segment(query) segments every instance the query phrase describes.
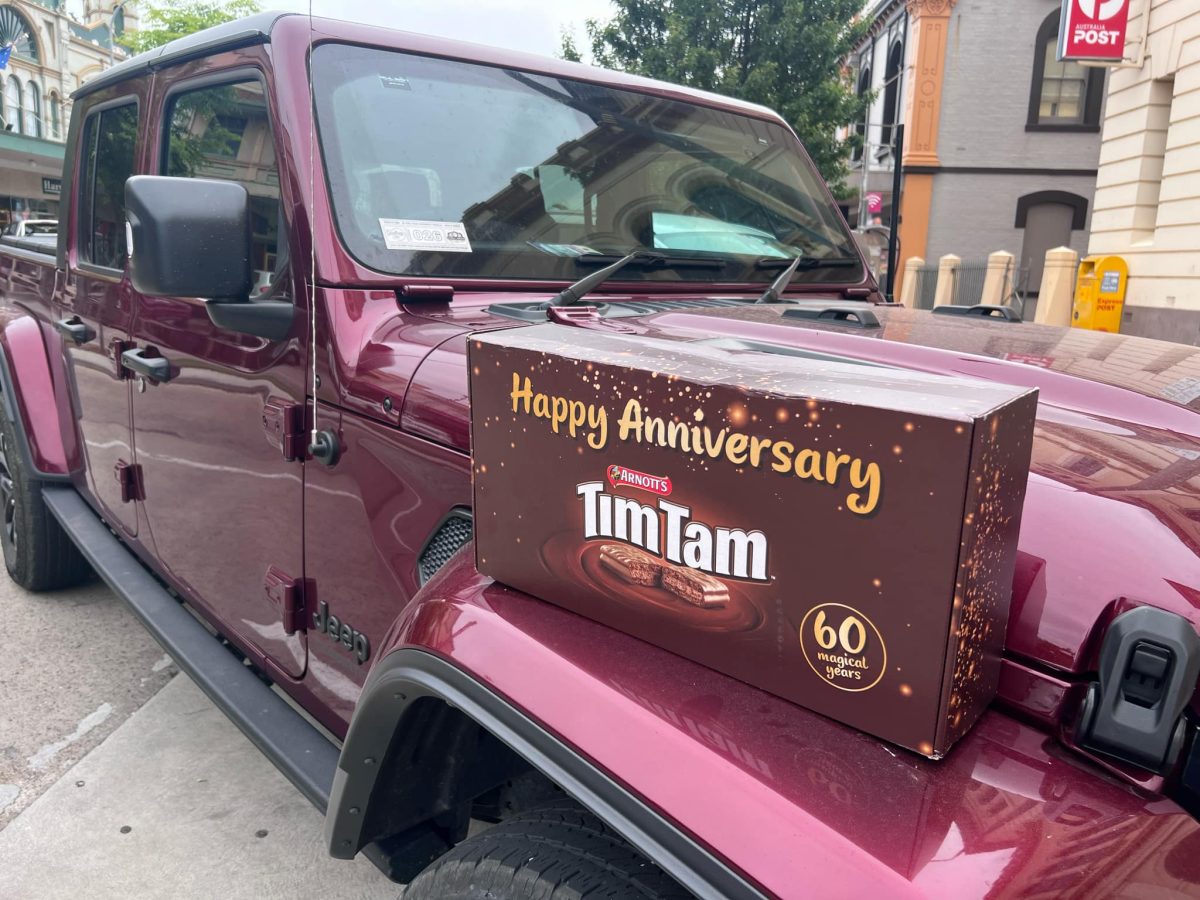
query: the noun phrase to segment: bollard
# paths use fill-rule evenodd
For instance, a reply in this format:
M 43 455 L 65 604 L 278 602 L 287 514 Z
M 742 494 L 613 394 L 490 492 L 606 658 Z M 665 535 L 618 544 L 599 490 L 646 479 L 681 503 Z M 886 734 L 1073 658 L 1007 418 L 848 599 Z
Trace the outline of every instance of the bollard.
M 1073 294 L 1079 260 L 1078 253 L 1067 247 L 1058 247 L 1047 252 L 1037 305 L 1035 319 L 1036 323 L 1067 327 L 1071 324 Z
M 1005 305 L 1013 292 L 1013 275 L 1015 258 L 1013 254 L 1005 251 L 998 251 L 989 255 L 986 274 L 980 303 L 986 305 Z
M 919 297 L 921 270 L 925 265 L 925 260 L 917 255 L 907 259 L 904 265 L 903 279 L 899 295 L 899 302 L 911 309 L 917 308 L 919 303 Z
M 934 302 L 934 306 L 951 305 L 954 300 L 961 258 L 953 254 L 946 254 L 939 259 L 938 277 Z

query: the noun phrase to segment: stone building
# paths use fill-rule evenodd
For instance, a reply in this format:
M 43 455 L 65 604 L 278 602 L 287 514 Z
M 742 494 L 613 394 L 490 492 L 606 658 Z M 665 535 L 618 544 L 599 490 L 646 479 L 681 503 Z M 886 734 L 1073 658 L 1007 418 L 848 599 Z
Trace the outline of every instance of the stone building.
M 917 256 L 931 262 L 951 252 L 968 261 L 982 261 L 992 251 L 1007 250 L 1023 263 L 1032 291 L 1038 288 L 1045 251 L 1061 244 L 1085 251 L 1099 156 L 1105 71 L 1057 61 L 1056 47 L 1061 5 L 1059 0 L 1011 0 L 998 6 L 993 0 L 878 0 L 869 10 L 871 33 L 849 60 L 861 89 L 877 91 L 867 124 L 858 129 L 867 139 L 868 190 L 885 195 L 885 212 L 890 202 L 892 125 L 897 119 L 905 124 L 900 236 L 900 259 Z M 854 189 L 863 183 L 860 159 L 855 158 L 849 184 Z
M 0 219 L 0 227 L 17 218 L 57 216 L 64 147 L 70 116 L 70 94 L 88 78 L 126 58 L 126 52 L 112 41 L 113 26 L 134 29 L 137 20 L 135 3 L 112 0 L 0 0 L 0 48 L 13 44 L 7 64 L 0 72 Z
M 1200 0 L 1130 0 L 1130 17 L 1123 63 L 1110 71 L 1089 253 L 1122 255 L 1129 263 L 1130 273 L 1121 331 L 1191 344 L 1200 344 Z

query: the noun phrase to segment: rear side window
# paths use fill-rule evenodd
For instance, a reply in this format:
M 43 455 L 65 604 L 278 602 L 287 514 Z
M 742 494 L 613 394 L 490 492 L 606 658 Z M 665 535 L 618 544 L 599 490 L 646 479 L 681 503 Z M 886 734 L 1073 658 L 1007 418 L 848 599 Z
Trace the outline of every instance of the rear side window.
M 238 182 L 246 188 L 249 195 L 252 241 L 251 259 L 255 274 L 254 293 L 261 293 L 270 288 L 281 260 L 279 256 L 279 176 L 264 87 L 256 78 L 177 93 L 169 99 L 167 113 L 168 134 L 161 174 L 178 177 L 200 177 Z
M 125 227 L 125 182 L 134 172 L 137 137 L 137 105 L 131 103 L 105 109 L 89 116 L 84 124 L 79 243 L 79 258 L 84 262 L 111 269 L 124 269 L 127 253 Z

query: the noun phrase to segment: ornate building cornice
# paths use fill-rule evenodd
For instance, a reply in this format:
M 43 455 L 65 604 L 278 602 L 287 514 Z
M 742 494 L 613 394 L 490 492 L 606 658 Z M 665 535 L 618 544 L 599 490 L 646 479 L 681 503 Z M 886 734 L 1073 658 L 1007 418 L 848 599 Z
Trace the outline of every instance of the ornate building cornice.
M 935 17 L 949 16 L 958 0 L 906 0 L 908 12 L 914 18 L 925 16 Z

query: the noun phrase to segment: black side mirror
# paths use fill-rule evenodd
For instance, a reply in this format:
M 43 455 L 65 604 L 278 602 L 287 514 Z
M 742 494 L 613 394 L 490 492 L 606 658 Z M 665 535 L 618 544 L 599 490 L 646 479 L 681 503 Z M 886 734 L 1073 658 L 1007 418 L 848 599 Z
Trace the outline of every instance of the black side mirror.
M 157 176 L 133 176 L 126 181 L 126 212 L 130 230 L 130 273 L 134 287 L 141 293 L 150 295 L 210 298 L 214 300 L 242 302 L 248 300 L 252 284 L 250 228 L 248 194 L 244 186 L 230 181 Z
M 222 180 L 157 176 L 133 176 L 125 182 L 126 212 L 129 229 L 130 276 L 136 291 L 150 295 L 205 298 L 209 318 L 220 328 L 274 340 L 282 340 L 290 333 L 296 307 L 291 302 L 272 300 L 249 302 L 252 288 L 251 239 L 248 193 L 242 184 Z

